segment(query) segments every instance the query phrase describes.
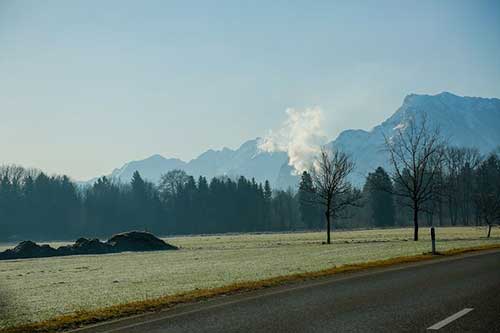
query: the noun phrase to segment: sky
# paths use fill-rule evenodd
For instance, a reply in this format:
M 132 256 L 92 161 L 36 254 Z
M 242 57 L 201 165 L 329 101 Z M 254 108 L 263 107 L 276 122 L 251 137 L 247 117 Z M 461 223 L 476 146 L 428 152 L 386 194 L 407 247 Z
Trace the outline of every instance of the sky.
M 189 160 L 208 149 L 236 148 L 246 140 L 264 136 L 286 120 L 286 109 L 320 108 L 323 113 L 323 129 L 332 140 L 344 129 L 353 128 L 369 129 L 390 116 L 410 93 L 435 94 L 444 91 L 467 96 L 500 97 L 500 1 L 130 1 L 0 0 L 0 164 L 17 164 L 41 169 L 49 173 L 66 174 L 77 180 L 84 180 L 110 172 L 124 163 L 157 154 Z

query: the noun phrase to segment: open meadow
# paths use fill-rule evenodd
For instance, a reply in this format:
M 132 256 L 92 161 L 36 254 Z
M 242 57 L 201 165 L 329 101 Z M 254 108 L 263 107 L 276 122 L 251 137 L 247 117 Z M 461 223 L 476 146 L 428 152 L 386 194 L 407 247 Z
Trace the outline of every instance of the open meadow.
M 343 231 L 333 232 L 333 245 L 321 245 L 326 235 L 318 232 L 174 237 L 164 240 L 181 248 L 177 251 L 169 251 L 76 256 L 0 261 L 0 328 L 46 319 L 59 315 L 85 309 L 93 309 L 121 303 L 157 297 L 196 289 L 217 287 L 236 282 L 256 280 L 283 275 L 320 270 L 341 265 L 419 254 L 430 251 L 429 229 L 421 228 L 421 241 L 412 242 L 412 228 L 401 229 Z M 444 250 L 500 243 L 500 231 L 495 229 L 490 239 L 486 239 L 486 228 L 466 227 L 436 228 L 438 250 Z

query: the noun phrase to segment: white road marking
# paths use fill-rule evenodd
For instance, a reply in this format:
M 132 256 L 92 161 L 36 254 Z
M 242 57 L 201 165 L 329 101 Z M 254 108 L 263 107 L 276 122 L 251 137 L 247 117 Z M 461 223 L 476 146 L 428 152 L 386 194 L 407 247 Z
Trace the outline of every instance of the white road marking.
M 473 310 L 473 308 L 466 308 L 450 316 L 439 322 L 428 328 L 428 330 L 438 330 L 455 320 L 465 315 Z

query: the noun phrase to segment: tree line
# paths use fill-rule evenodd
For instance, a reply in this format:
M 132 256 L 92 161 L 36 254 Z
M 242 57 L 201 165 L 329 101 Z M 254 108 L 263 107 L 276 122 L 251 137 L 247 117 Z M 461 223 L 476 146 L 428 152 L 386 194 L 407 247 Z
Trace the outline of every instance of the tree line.
M 162 176 L 160 184 L 156 185 L 143 179 L 137 170 L 129 183 L 117 182 L 107 177 L 101 177 L 92 186 L 80 187 L 66 176 L 49 176 L 40 171 L 26 169 L 16 166 L 2 166 L 0 170 L 0 240 L 37 239 L 65 239 L 83 236 L 102 237 L 129 230 L 146 230 L 160 235 L 173 234 L 198 234 L 213 233 L 279 231 L 305 229 L 300 216 L 297 194 L 290 191 L 272 190 L 268 180 L 263 184 L 244 177 L 233 179 L 226 177 L 217 177 L 208 181 L 204 176 L 197 179 L 180 170 L 173 170 Z

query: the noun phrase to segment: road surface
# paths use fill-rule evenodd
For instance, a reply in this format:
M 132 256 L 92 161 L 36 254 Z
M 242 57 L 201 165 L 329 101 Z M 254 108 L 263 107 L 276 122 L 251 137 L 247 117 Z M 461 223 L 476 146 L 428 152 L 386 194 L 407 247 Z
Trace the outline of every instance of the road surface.
M 469 254 L 458 257 L 448 257 L 434 261 L 402 265 L 383 269 L 341 275 L 258 291 L 216 298 L 208 301 L 178 306 L 170 310 L 123 319 L 80 329 L 74 332 L 122 333 L 143 332 L 423 332 L 436 330 L 442 332 L 500 332 L 500 250 L 481 253 Z

